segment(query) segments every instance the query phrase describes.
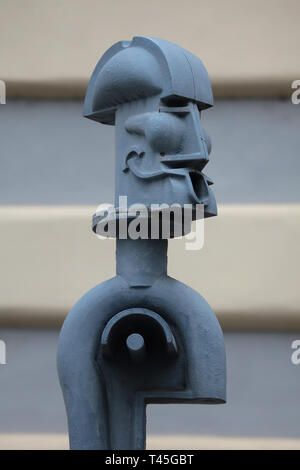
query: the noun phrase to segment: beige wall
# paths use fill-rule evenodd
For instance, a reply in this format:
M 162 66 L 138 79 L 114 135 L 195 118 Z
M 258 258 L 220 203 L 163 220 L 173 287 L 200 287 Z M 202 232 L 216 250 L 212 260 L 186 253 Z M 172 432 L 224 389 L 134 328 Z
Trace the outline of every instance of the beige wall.
M 299 0 L 211 0 L 207 1 L 191 0 L 126 0 L 0 0 L 1 24 L 0 35 L 1 79 L 7 80 L 7 96 L 83 96 L 87 81 L 97 61 L 107 48 L 118 40 L 131 38 L 135 35 L 149 35 L 166 38 L 192 51 L 204 61 L 212 78 L 216 96 L 260 96 L 277 95 L 290 96 L 290 83 L 299 77 L 300 30 L 299 26 L 300 4 Z
M 252 437 L 233 437 L 209 435 L 190 436 L 186 435 L 147 435 L 147 450 L 175 449 L 200 450 L 300 450 L 300 439 L 295 439 Z M 64 434 L 48 434 L 44 433 L 38 434 L 21 434 L 11 433 L 9 434 L 0 434 L 0 450 L 67 450 L 69 447 L 68 436 Z
M 300 42 L 300 0 L 211 0 L 207 1 L 191 0 L 126 0 L 0 0 L 1 23 L 0 36 L 1 79 L 6 81 L 8 97 L 83 97 L 89 76 L 99 58 L 110 45 L 121 39 L 129 39 L 134 35 L 149 35 L 167 38 L 192 51 L 205 62 L 212 80 L 216 96 L 290 96 L 291 82 L 300 78 L 299 60 Z M 300 293 L 298 288 L 299 230 L 300 206 L 230 206 L 221 208 L 219 217 L 207 222 L 206 248 L 199 253 L 185 252 L 181 242 L 170 242 L 169 272 L 201 292 L 217 312 L 225 326 L 291 327 L 300 325 L 299 312 Z M 74 302 L 91 286 L 114 274 L 114 245 L 113 241 L 99 242 L 90 231 L 90 210 L 86 208 L 30 208 L 26 207 L 6 208 L 0 205 L 1 260 L 0 299 L 1 323 L 27 321 L 51 322 L 60 321 Z
M 205 243 L 202 251 L 185 251 L 184 240 L 169 241 L 169 274 L 190 285 L 204 295 L 216 312 L 225 328 L 291 329 L 300 326 L 299 307 L 300 303 L 299 272 L 300 205 L 275 206 L 233 206 L 228 205 L 219 207 L 219 216 L 205 221 Z M 69 309 L 86 291 L 98 283 L 113 276 L 115 272 L 114 240 L 98 240 L 90 228 L 93 209 L 88 207 L 28 207 L 24 206 L 12 207 L 0 206 L 0 229 L 1 237 L 0 254 L 1 266 L 6 268 L 0 270 L 0 324 L 56 324 L 62 320 Z

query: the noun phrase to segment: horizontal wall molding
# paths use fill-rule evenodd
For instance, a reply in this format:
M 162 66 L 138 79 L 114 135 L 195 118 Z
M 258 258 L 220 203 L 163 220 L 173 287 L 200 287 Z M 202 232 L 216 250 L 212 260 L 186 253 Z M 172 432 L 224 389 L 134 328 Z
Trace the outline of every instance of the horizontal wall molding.
M 180 0 L 154 0 L 145 3 L 138 0 L 108 2 L 104 0 L 76 0 L 76 7 L 71 0 L 56 0 L 48 1 L 26 0 L 26 2 L 14 1 L 2 2 L 1 9 L 2 22 L 0 32 L 1 54 L 1 79 L 7 82 L 8 98 L 13 96 L 43 98 L 51 97 L 82 98 L 89 78 L 98 60 L 111 45 L 121 40 L 131 40 L 134 35 L 145 35 L 167 39 L 192 52 L 203 61 L 213 82 L 216 97 L 234 97 L 291 96 L 291 82 L 300 78 L 298 64 L 300 37 L 299 19 L 300 5 L 299 0 L 254 0 L 243 2 L 235 0 L 201 2 L 193 0 L 184 3 Z
M 219 216 L 205 221 L 205 247 L 199 251 L 185 251 L 185 239 L 169 241 L 169 274 L 194 288 L 204 296 L 216 313 L 224 329 L 283 330 L 300 330 L 299 248 L 300 228 L 300 204 L 290 205 L 224 205 L 219 207 Z M 98 240 L 91 230 L 91 218 L 95 208 L 81 206 L 0 206 L 1 245 L 0 250 L 1 267 L 0 292 L 0 326 L 59 326 L 74 303 L 91 287 L 115 275 L 115 240 Z
M 300 450 L 300 439 L 277 438 L 259 437 L 216 436 L 212 435 L 175 435 L 148 435 L 146 446 L 147 450 L 173 449 L 202 450 Z M 12 433 L 10 434 L 0 434 L 0 450 L 63 450 L 69 448 L 68 437 L 66 434 L 49 434 L 45 433 L 39 434 L 30 434 Z
M 286 98 L 290 98 L 294 90 L 290 87 L 296 76 L 294 76 L 278 78 L 269 76 L 263 77 L 255 77 L 251 78 L 247 77 L 211 77 L 214 98 L 219 99 L 225 98 L 227 99 L 266 98 L 281 99 Z M 17 80 L 8 78 L 5 80 L 7 99 L 84 99 L 88 83 L 88 77 L 85 79 L 78 79 L 71 77 L 65 79 Z

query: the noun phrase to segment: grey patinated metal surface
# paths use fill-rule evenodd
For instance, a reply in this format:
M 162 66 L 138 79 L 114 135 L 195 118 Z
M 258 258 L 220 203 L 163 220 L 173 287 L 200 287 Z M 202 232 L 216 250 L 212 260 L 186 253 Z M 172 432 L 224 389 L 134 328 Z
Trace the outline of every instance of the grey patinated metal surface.
M 147 209 L 147 221 L 151 218 L 153 204 L 177 205 L 182 208 L 187 204 L 191 205 L 193 220 L 199 217 L 196 206 L 203 205 L 205 218 L 217 214 L 216 203 L 210 186 L 212 182 L 202 171 L 208 160 L 211 143 L 201 123 L 201 112 L 214 104 L 208 75 L 201 61 L 189 52 L 165 40 L 141 37 L 136 37 L 131 42 L 121 41 L 110 48 L 99 61 L 89 83 L 84 106 L 84 116 L 104 124 L 116 125 L 116 211 L 112 214 L 102 210 L 93 217 L 93 230 L 103 229 L 114 218 L 115 224 L 117 273 L 115 277 L 95 287 L 79 300 L 66 319 L 61 332 L 58 350 L 58 369 L 67 411 L 71 449 L 143 449 L 145 445 L 145 408 L 147 403 L 224 403 L 226 398 L 226 371 L 223 335 L 217 319 L 206 301 L 194 290 L 167 275 L 167 240 L 159 226 L 157 238 L 142 239 L 123 238 L 119 229 L 125 220 L 126 227 L 134 219 L 119 206 L 120 196 L 127 196 L 127 205 L 144 204 Z M 171 238 L 174 234 L 175 226 L 169 218 Z M 181 225 L 181 233 L 187 233 L 191 228 Z

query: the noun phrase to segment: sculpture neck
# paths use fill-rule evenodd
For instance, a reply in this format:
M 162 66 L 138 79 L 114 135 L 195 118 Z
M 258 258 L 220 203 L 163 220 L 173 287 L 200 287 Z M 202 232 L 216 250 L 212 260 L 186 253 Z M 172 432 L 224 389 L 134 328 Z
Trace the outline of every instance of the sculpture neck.
M 127 238 L 129 239 L 116 239 L 116 268 L 117 274 L 123 277 L 128 282 L 131 287 L 149 287 L 158 279 L 167 274 L 167 257 L 168 239 L 140 239 L 134 240 Z

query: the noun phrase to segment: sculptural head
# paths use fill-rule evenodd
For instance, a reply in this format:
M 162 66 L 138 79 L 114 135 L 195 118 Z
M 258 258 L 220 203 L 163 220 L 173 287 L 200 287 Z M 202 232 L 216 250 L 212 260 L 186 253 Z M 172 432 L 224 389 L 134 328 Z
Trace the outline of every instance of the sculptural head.
M 205 217 L 217 214 L 215 199 L 210 187 L 212 181 L 201 172 L 208 162 L 211 145 L 210 139 L 202 126 L 201 117 L 202 111 L 212 106 L 213 100 L 210 82 L 205 67 L 197 57 L 180 47 L 166 40 L 141 37 L 136 37 L 130 42 L 121 41 L 110 48 L 99 61 L 91 78 L 87 92 L 84 107 L 84 116 L 104 124 L 116 125 L 116 205 L 120 196 L 127 195 L 128 205 L 143 204 L 150 208 L 150 204 L 176 204 L 182 207 L 189 203 L 193 208 L 198 204 L 203 204 Z

